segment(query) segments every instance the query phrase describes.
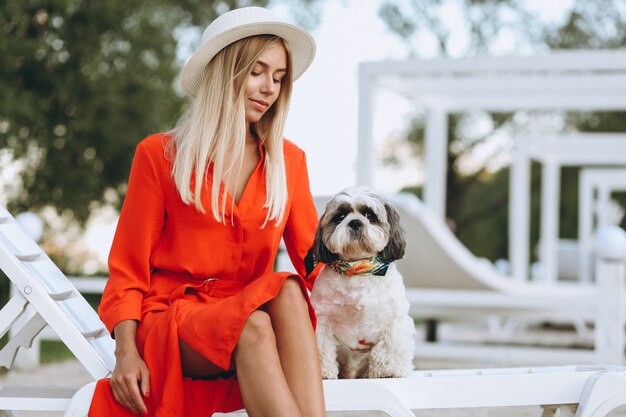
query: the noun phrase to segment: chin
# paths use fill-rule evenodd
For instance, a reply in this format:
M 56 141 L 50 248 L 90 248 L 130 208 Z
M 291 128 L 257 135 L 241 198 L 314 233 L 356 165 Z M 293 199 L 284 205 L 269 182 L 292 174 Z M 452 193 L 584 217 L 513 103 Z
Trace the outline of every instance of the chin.
M 384 199 L 372 189 L 364 187 L 351 187 L 337 194 L 327 203 L 316 232 L 313 254 L 316 261 L 324 263 L 312 289 L 311 299 L 318 318 L 316 335 L 324 379 L 349 378 L 407 377 L 412 370 L 415 330 L 413 321 L 408 314 L 409 308 L 402 277 L 395 266 L 395 261 L 403 257 L 406 244 L 404 231 L 397 211 Z

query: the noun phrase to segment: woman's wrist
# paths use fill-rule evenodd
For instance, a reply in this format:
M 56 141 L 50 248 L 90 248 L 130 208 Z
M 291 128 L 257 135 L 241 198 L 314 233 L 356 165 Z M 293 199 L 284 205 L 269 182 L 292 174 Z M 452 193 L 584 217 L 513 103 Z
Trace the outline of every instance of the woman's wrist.
M 117 344 L 116 342 L 116 347 L 114 353 L 116 357 L 118 360 L 124 357 L 131 356 L 140 356 L 137 347 L 133 344 L 134 345 L 126 344 L 122 345 L 121 346 L 119 342 Z
M 133 320 L 126 320 L 119 323 L 115 326 L 114 331 L 116 342 L 115 354 L 118 359 L 121 357 L 131 355 L 135 355 L 139 356 L 138 350 L 136 344 L 136 338 L 137 322 Z

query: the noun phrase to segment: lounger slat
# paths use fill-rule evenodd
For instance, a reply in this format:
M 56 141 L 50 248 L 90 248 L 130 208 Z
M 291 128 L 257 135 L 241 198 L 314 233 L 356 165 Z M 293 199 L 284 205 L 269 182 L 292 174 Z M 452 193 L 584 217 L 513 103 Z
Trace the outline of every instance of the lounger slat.
M 90 341 L 90 342 L 94 347 L 109 369 L 114 369 L 116 361 L 114 353 L 115 349 L 115 342 L 110 336 L 107 331 L 107 333 L 101 336 Z
M 17 223 L 13 222 L 0 223 L 0 237 L 13 251 L 16 256 L 23 261 L 32 261 L 40 257 L 42 253 L 40 248 L 21 228 Z
M 70 282 L 55 264 L 48 257 L 44 257 L 32 262 L 25 262 L 26 267 L 31 270 L 40 278 L 42 283 L 46 286 L 47 291 L 51 298 L 58 300 L 64 299 L 70 296 L 73 292 L 74 288 Z
M 81 332 L 86 338 L 92 338 L 104 333 L 106 330 L 103 324 L 94 310 L 82 297 L 74 297 L 57 302 L 68 314 L 69 317 L 74 321 Z

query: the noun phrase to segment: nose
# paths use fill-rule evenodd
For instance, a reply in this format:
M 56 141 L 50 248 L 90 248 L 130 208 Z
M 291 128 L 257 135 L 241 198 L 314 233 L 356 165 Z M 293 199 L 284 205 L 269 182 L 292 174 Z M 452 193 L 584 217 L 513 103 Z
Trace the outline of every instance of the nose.
M 360 228 L 363 224 L 360 220 L 354 219 L 349 222 L 348 225 L 351 229 L 356 230 Z
M 276 90 L 276 86 L 277 86 L 273 79 L 273 77 L 269 76 L 270 77 L 265 77 L 262 87 L 262 92 L 268 94 L 268 95 L 272 95 L 274 94 Z

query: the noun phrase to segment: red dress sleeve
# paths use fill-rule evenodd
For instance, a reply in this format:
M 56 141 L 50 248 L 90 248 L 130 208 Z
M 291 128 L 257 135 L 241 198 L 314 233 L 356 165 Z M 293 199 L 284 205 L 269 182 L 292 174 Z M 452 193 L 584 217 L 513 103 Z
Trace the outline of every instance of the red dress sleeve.
M 150 257 L 161 235 L 165 214 L 163 193 L 159 177 L 158 165 L 153 161 L 145 141 L 137 146 L 130 173 L 127 192 L 118 223 L 109 257 L 110 277 L 105 288 L 99 308 L 99 313 L 108 330 L 113 334 L 114 326 L 124 320 L 140 320 L 143 296 L 149 290 L 151 269 Z
M 295 187 L 293 189 L 293 195 L 291 208 L 286 223 L 285 231 L 283 237 L 287 251 L 294 266 L 299 275 L 305 277 L 306 285 L 310 291 L 319 268 L 307 275 L 305 264 L 305 259 L 313 244 L 318 221 L 318 216 L 310 189 L 305 153 L 302 153 L 302 158 L 298 169 L 294 171 L 297 176 Z

